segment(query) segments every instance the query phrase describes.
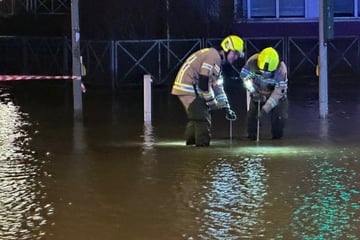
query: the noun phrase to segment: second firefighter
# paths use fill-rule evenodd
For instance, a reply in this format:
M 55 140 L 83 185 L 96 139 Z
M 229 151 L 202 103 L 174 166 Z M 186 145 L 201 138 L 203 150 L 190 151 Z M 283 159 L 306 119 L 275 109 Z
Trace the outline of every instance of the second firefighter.
M 253 54 L 247 61 L 241 71 L 240 76 L 243 82 L 244 86 L 250 93 L 250 104 L 247 116 L 247 131 L 249 139 L 254 140 L 257 138 L 257 133 L 258 127 L 257 122 L 260 117 L 268 113 L 269 113 L 271 121 L 271 127 L 272 139 L 280 139 L 283 137 L 285 125 L 288 118 L 288 110 L 287 89 L 288 85 L 287 72 L 287 67 L 285 63 L 279 60 L 278 52 L 272 47 L 264 48 L 260 53 Z M 258 109 L 262 109 L 259 112 Z

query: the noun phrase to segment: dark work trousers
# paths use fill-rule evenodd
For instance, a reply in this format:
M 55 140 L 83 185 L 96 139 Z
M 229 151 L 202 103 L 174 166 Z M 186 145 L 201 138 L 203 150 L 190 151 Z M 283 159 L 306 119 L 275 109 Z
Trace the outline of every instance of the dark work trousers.
M 206 104 L 204 99 L 197 97 L 189 106 L 187 112 L 188 122 L 186 126 L 185 133 L 186 143 L 187 145 L 206 146 L 210 146 L 211 132 L 210 134 L 211 126 L 211 115 L 208 107 Z
M 288 116 L 288 101 L 286 96 L 279 101 L 278 105 L 269 112 L 270 117 L 271 121 L 271 131 L 273 139 L 279 139 L 283 137 L 284 130 Z M 248 138 L 254 140 L 256 139 L 257 131 L 258 104 L 258 102 L 251 99 L 250 106 L 249 110 L 247 114 L 247 126 Z M 260 109 L 266 103 L 262 102 L 260 105 Z

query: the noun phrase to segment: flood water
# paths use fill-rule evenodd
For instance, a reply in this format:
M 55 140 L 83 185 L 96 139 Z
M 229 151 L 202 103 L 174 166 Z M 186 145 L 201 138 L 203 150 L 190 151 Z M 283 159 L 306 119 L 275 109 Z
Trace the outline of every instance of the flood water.
M 230 125 L 221 111 L 213 113 L 213 138 L 209 149 L 184 146 L 183 132 L 186 123 L 185 114 L 178 100 L 169 94 L 169 89 L 154 89 L 152 104 L 152 122 L 144 124 L 142 89 L 126 89 L 114 93 L 104 90 L 89 89 L 83 96 L 83 121 L 73 120 L 72 90 L 69 85 L 35 84 L 26 83 L 22 84 L 8 84 L 0 89 L 0 239 L 93 240 L 119 240 L 236 239 L 360 239 L 360 151 L 359 144 L 360 100 L 356 85 L 335 85 L 329 91 L 329 118 L 325 121 L 320 119 L 316 84 L 289 91 L 289 118 L 283 140 L 271 140 L 268 122 L 264 118 L 260 130 L 260 141 L 247 141 L 245 133 L 245 101 L 244 92 L 230 91 L 229 96 L 239 119 Z

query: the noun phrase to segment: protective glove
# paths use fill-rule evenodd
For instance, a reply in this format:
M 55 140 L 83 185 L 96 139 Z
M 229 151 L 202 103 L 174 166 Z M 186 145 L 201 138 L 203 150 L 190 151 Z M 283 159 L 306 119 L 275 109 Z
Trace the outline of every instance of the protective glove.
M 235 121 L 237 118 L 236 113 L 232 110 L 228 108 L 227 107 L 226 112 L 225 118 L 230 121 Z
M 217 103 L 215 99 L 211 99 L 210 101 L 206 101 L 206 104 L 210 112 L 211 111 L 216 110 L 217 108 Z

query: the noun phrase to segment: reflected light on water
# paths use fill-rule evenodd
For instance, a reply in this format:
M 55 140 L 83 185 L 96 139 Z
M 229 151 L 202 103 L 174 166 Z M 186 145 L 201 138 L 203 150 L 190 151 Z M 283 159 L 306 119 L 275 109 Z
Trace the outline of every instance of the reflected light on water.
M 336 150 L 332 149 L 324 147 L 314 147 L 310 145 L 308 146 L 294 146 L 288 145 L 284 146 L 260 145 L 252 146 L 245 145 L 245 146 L 240 143 L 231 144 L 227 141 L 213 141 L 216 143 L 206 149 L 213 149 L 217 152 L 222 152 L 239 154 L 246 155 L 250 154 L 273 155 L 282 155 L 305 154 L 325 151 L 327 152 Z M 186 146 L 184 140 L 174 141 L 175 140 L 167 141 L 155 141 L 153 137 L 151 137 L 144 135 L 144 140 L 143 147 L 146 149 L 157 147 L 179 147 L 187 149 L 190 148 L 196 148 L 193 146 Z M 138 144 L 133 143 L 137 146 Z M 202 147 L 198 149 L 203 149 Z
M 320 124 L 320 137 L 325 139 L 328 138 L 329 134 L 329 124 L 328 119 L 321 119 Z
M 184 142 L 183 140 L 181 141 L 161 141 L 154 144 L 156 146 L 163 147 L 161 146 L 166 147 L 172 147 L 170 146 L 177 147 L 186 147 Z
M 144 132 L 143 136 L 142 153 L 141 159 L 143 163 L 142 168 L 143 177 L 146 179 L 152 179 L 153 171 L 153 170 L 157 163 L 156 156 L 156 149 L 154 148 L 155 142 L 154 129 L 151 123 L 152 122 L 145 122 L 144 125 Z
M 319 148 L 315 148 L 310 146 L 245 146 L 243 147 L 233 148 L 235 152 L 247 154 L 252 154 L 273 155 L 292 155 L 296 154 L 309 153 L 318 151 L 322 151 L 324 149 Z
M 332 163 L 327 161 L 323 161 L 314 157 L 314 167 L 312 173 L 312 177 L 308 179 L 304 179 L 304 184 L 312 186 L 312 191 L 307 194 L 303 194 L 298 200 L 301 204 L 299 208 L 295 210 L 293 220 L 290 226 L 294 236 L 304 239 L 357 239 L 359 220 L 359 191 L 356 187 L 357 172 L 355 170 L 336 166 Z M 340 156 L 342 159 L 344 156 Z
M 264 224 L 261 219 L 261 215 L 263 211 L 264 199 L 267 194 L 267 177 L 263 163 L 263 158 L 256 156 L 249 158 L 238 159 L 234 161 L 223 160 L 214 162 L 207 166 L 206 172 L 210 179 L 203 185 L 203 190 L 200 194 L 194 201 L 200 200 L 198 208 L 203 210 L 201 217 L 198 220 L 200 227 L 199 237 L 202 239 L 231 239 L 248 238 L 256 236 L 261 237 L 264 231 Z
M 38 179 L 40 172 L 37 160 L 33 158 L 34 152 L 30 150 L 28 146 L 31 139 L 24 128 L 29 125 L 24 119 L 25 116 L 3 93 L 0 97 L 0 238 L 5 240 L 10 239 L 42 239 L 46 233 L 41 231 L 41 226 L 46 224 L 47 220 L 43 215 L 52 213 L 52 208 L 50 204 L 43 204 L 45 196 L 41 189 L 43 185 Z
M 153 127 L 151 123 L 152 122 L 145 122 L 144 125 L 144 129 L 143 140 L 144 138 L 143 149 L 146 150 L 144 151 L 153 149 L 153 147 L 155 143 L 154 132 Z

